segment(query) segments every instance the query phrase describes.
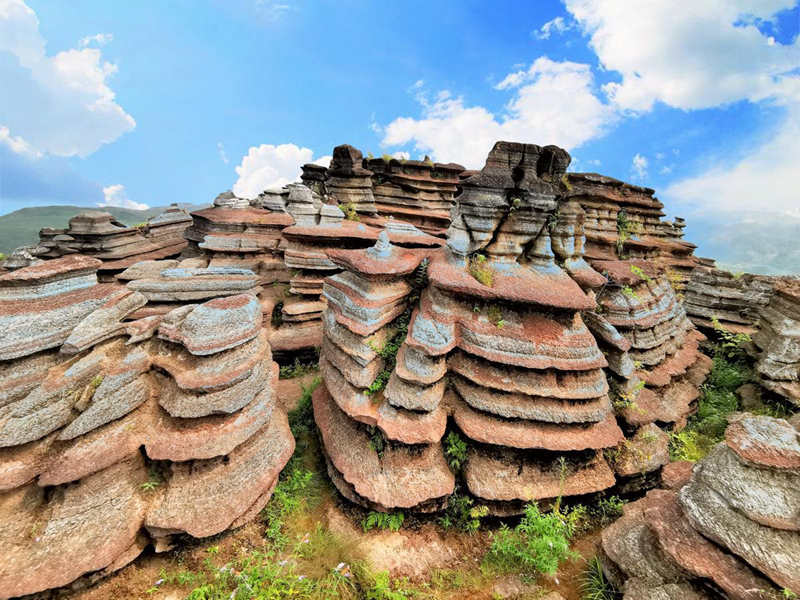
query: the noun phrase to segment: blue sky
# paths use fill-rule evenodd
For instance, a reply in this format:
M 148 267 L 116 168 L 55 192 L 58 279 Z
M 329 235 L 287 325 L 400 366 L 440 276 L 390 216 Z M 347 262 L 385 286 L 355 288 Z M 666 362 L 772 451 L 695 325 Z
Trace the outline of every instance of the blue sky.
M 479 167 L 494 140 L 501 138 L 565 146 L 574 157 L 573 170 L 592 170 L 656 188 L 669 213 L 691 218 L 689 232 L 703 248 L 716 215 L 782 220 L 800 218 L 800 196 L 793 188 L 800 171 L 800 11 L 795 0 L 695 0 L 689 9 L 675 10 L 673 2 L 649 2 L 632 11 L 626 0 L 566 0 L 562 2 L 387 2 L 265 0 L 138 2 L 0 0 L 0 80 L 9 84 L 0 96 L 0 214 L 36 204 L 97 204 L 160 205 L 176 202 L 205 203 L 227 187 L 247 196 L 296 178 L 300 161 L 324 160 L 335 144 L 350 143 L 375 155 L 400 152 Z

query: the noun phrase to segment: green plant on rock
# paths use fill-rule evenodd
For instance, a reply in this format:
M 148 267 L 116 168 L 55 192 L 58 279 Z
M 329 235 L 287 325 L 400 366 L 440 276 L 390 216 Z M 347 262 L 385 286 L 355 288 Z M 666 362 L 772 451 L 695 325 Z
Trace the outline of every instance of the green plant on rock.
M 382 156 L 383 161 L 388 164 L 389 163 L 390 163 L 393 158 L 391 155 L 384 153 Z
M 140 484 L 140 489 L 146 492 L 150 492 L 155 490 L 162 484 L 162 480 L 158 473 L 155 469 L 150 469 L 148 480 Z
M 488 507 L 481 505 L 475 506 L 472 498 L 457 491 L 449 497 L 446 509 L 438 521 L 441 526 L 446 529 L 456 529 L 463 532 L 471 534 L 477 531 L 481 525 L 481 519 L 488 515 Z
M 386 445 L 386 440 L 382 432 L 376 426 L 367 426 L 370 434 L 369 448 L 377 454 L 379 458 L 382 458 Z
M 728 360 L 737 361 L 743 361 L 746 357 L 745 345 L 751 341 L 750 335 L 743 333 L 734 333 L 727 330 L 719 321 L 716 317 L 712 317 L 712 324 L 717 336 L 720 340 L 719 344 L 722 355 Z
M 393 331 L 382 348 L 378 348 L 370 341 L 368 345 L 384 362 L 383 368 L 365 391 L 367 395 L 374 396 L 383 390 L 388 382 L 395 367 L 397 354 L 408 333 L 408 327 L 410 320 L 410 309 L 408 309 L 394 321 L 390 327 Z
M 643 280 L 647 282 L 653 281 L 644 271 L 641 267 L 631 264 L 630 269 L 631 273 Z
M 638 300 L 638 296 L 635 292 L 631 287 L 626 285 L 621 288 L 622 293 L 627 297 L 634 300 Z
M 450 432 L 445 439 L 445 455 L 452 471 L 456 473 L 460 472 L 467 459 L 467 453 L 468 447 L 466 442 L 455 432 Z
M 561 562 L 579 556 L 569 548 L 570 541 L 585 514 L 585 509 L 562 510 L 557 504 L 550 512 L 541 512 L 535 503 L 526 504 L 524 515 L 518 525 L 512 529 L 505 525 L 492 535 L 492 542 L 486 557 L 487 564 L 502 573 L 520 573 L 527 576 L 533 576 L 539 573 L 552 575 L 556 573 Z
M 374 511 L 370 511 L 368 515 L 362 520 L 361 525 L 364 532 L 374 529 L 387 530 L 395 532 L 400 529 L 405 519 L 404 513 L 400 512 L 395 512 L 387 513 Z
M 482 284 L 488 287 L 492 287 L 494 279 L 494 271 L 488 263 L 486 256 L 482 254 L 475 254 L 470 259 L 468 263 L 468 271 L 472 277 Z
M 561 184 L 563 185 L 567 192 L 571 192 L 573 188 L 573 187 L 569 181 L 566 173 L 564 173 L 561 178 Z

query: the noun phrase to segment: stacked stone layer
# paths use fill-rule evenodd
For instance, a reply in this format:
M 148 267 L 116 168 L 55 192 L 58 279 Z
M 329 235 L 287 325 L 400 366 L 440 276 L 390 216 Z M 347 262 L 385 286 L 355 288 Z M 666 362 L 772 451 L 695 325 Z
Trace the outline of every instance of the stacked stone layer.
M 652 490 L 642 499 L 626 506 L 623 517 L 603 532 L 604 569 L 611 580 L 624 590 L 626 600 L 660 597 L 679 598 L 707 598 L 718 597 L 708 590 L 719 590 L 731 600 L 756 600 L 767 597 L 779 597 L 781 589 L 796 592 L 800 587 L 800 433 L 786 421 L 769 417 L 742 414 L 734 416 L 726 432 L 726 440 L 714 448 L 674 490 Z
M 373 195 L 377 212 L 382 216 L 411 223 L 424 232 L 444 238 L 450 223 L 450 212 L 455 204 L 454 197 L 458 190 L 459 180 L 458 175 L 463 169 L 462 165 L 434 163 L 427 158 L 423 161 L 391 159 L 387 161 L 382 158 L 365 160 L 364 165 L 373 173 L 372 180 Z
M 40 230 L 39 257 L 52 258 L 73 254 L 80 254 L 95 257 L 103 262 L 98 272 L 105 275 L 115 274 L 139 261 L 160 259 L 178 255 L 187 246 L 183 235 L 184 231 L 191 223 L 191 218 L 184 210 L 173 205 L 164 212 L 139 226 L 128 227 L 116 221 L 108 212 L 88 211 L 71 218 L 67 229 L 44 229 Z
M 677 218 L 672 222 L 663 220 L 663 204 L 655 198 L 653 189 L 637 186 L 594 173 L 571 173 L 567 176 L 570 187 L 569 197 L 581 204 L 586 214 L 585 230 L 587 241 L 585 256 L 590 260 L 612 260 L 620 258 L 648 259 L 668 269 L 671 281 L 679 293 L 683 291 L 698 260 L 692 254 L 696 246 L 682 239 L 685 225 L 683 219 Z
M 770 303 L 760 311 L 757 332 L 752 338 L 756 351 L 756 371 L 761 385 L 800 407 L 800 281 L 777 281 Z
M 6 551 L 0 563 L 0 598 L 16 597 L 66 585 L 86 573 L 110 573 L 133 561 L 148 544 L 163 551 L 176 533 L 206 538 L 254 518 L 267 501 L 294 446 L 285 413 L 276 402 L 277 364 L 273 363 L 258 299 L 252 294 L 226 295 L 201 304 L 182 305 L 161 316 L 133 317 L 149 302 L 145 292 L 96 282 L 99 259 L 73 255 L 15 271 L 0 278 L 0 444 L 0 528 Z M 28 314 L 29 327 L 42 334 L 23 336 L 15 324 L 23 304 L 48 301 L 51 316 Z
M 775 283 L 775 278 L 748 274 L 738 275 L 709 266 L 702 265 L 695 268 L 686 289 L 684 305 L 689 316 L 697 326 L 709 330 L 714 329 L 714 320 L 718 321 L 720 326 L 733 333 L 743 333 L 751 335 L 757 331 L 756 326 L 760 311 L 769 304 Z
M 385 368 L 377 351 L 388 335 L 382 329 L 406 309 L 401 300 L 409 294 L 408 276 L 419 259 L 404 262 L 400 248 L 376 246 L 368 251 L 328 251 L 329 257 L 346 270 L 326 281 L 325 337 L 321 365 L 326 386 L 315 394 L 315 414 L 330 461 L 328 470 L 340 491 L 349 499 L 382 511 L 401 507 L 422 511 L 440 507 L 455 483 L 442 457 L 441 441 L 448 420 L 468 438 L 469 456 L 463 475 L 467 489 L 498 515 L 520 511 L 525 502 L 592 493 L 611 487 L 616 479 L 602 452 L 624 440 L 609 401 L 605 358 L 579 313 L 595 306 L 576 280 L 590 290 L 606 280 L 582 260 L 582 210 L 575 204 L 565 208 L 565 221 L 557 228 L 547 227 L 557 206 L 558 183 L 570 157 L 558 148 L 500 142 L 494 147 L 483 170 L 463 182 L 446 247 L 430 254 L 425 285 L 422 289 L 384 391 L 373 399 L 363 393 Z M 400 493 L 409 484 L 405 472 L 394 467 L 395 454 L 416 446 L 413 460 L 424 467 L 425 477 L 413 481 L 414 494 Z M 348 463 L 339 455 L 361 427 L 360 458 Z M 491 274 L 482 283 L 470 270 L 476 266 Z M 385 450 L 376 453 L 375 431 L 385 439 Z M 372 263 L 384 252 L 386 265 L 379 270 Z M 556 265 L 557 255 L 568 271 Z
M 609 363 L 609 374 L 616 411 L 628 439 L 615 453 L 613 463 L 618 476 L 636 478 L 658 470 L 669 461 L 667 430 L 682 429 L 696 409 L 701 385 L 711 368 L 711 360 L 700 351 L 699 343 L 706 338 L 693 327 L 669 282 L 658 267 L 646 261 L 595 261 L 591 263 L 610 280 L 598 295 L 598 311 L 584 316 L 597 337 Z

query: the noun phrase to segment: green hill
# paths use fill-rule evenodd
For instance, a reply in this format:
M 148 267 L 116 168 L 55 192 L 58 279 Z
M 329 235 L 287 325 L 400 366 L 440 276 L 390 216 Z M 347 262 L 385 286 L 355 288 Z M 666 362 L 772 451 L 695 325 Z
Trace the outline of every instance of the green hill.
M 145 210 L 133 210 L 124 208 L 110 207 L 95 208 L 64 205 L 48 206 L 26 207 L 0 217 L 0 252 L 7 254 L 19 246 L 35 244 L 38 240 L 38 232 L 42 227 L 66 228 L 71 217 L 88 210 L 98 210 L 111 213 L 117 220 L 126 225 L 134 225 L 141 223 L 163 211 L 166 207 L 155 207 Z M 188 206 L 189 210 L 194 210 L 196 206 Z

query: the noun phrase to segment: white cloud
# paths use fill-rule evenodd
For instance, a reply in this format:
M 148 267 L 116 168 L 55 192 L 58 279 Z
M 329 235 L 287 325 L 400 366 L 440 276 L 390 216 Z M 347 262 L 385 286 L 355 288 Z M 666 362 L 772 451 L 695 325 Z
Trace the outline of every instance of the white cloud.
M 21 137 L 17 136 L 11 136 L 10 131 L 7 126 L 0 126 L 0 143 L 4 144 L 13 152 L 28 158 L 36 159 L 42 157 L 41 153 L 37 151 Z
M 633 10 L 628 0 L 565 0 L 567 8 L 590 38 L 590 43 L 604 68 L 621 73 L 622 81 L 603 86 L 610 99 L 623 109 L 647 112 L 657 100 L 679 109 L 701 109 L 745 99 L 753 102 L 784 95 L 783 87 L 789 72 L 800 67 L 800 42 L 796 37 L 791 45 L 776 44 L 758 30 L 754 24 L 758 19 L 767 20 L 780 10 L 793 7 L 797 0 L 714 0 L 694 2 L 679 9 L 672 2 L 641 2 Z
M 224 164 L 229 164 L 229 160 L 226 153 L 223 142 L 217 142 L 217 146 L 218 154 L 221 160 Z
M 766 141 L 759 145 L 735 164 L 721 160 L 718 165 L 699 175 L 682 179 L 671 185 L 664 191 L 663 196 L 676 205 L 691 209 L 698 213 L 711 212 L 724 213 L 730 216 L 737 212 L 767 209 L 771 212 L 788 214 L 800 217 L 800 204 L 794 183 L 798 176 L 798 158 L 800 154 L 800 101 L 788 108 L 785 116 L 766 137 Z
M 574 23 L 565 21 L 563 17 L 559 16 L 545 23 L 540 29 L 533 32 L 534 37 L 540 40 L 545 40 L 550 38 L 552 33 L 555 32 L 561 34 L 569 30 L 574 28 Z
M 310 162 L 318 165 L 323 166 L 327 168 L 329 167 L 332 160 L 332 155 L 325 155 Z
M 648 167 L 649 163 L 648 159 L 644 156 L 636 152 L 632 160 L 632 169 L 636 177 L 640 180 L 644 180 L 648 173 Z
M 110 33 L 99 33 L 92 36 L 87 36 L 81 39 L 78 44 L 80 48 L 84 48 L 88 46 L 93 43 L 97 44 L 99 46 L 103 46 L 112 41 L 113 41 L 113 35 Z
M 281 187 L 289 183 L 299 180 L 303 164 L 314 162 L 328 167 L 332 156 L 325 156 L 313 160 L 313 150 L 290 143 L 278 145 L 265 144 L 251 147 L 235 170 L 239 177 L 233 187 L 233 191 L 236 196 L 244 198 L 254 198 L 265 189 Z
M 601 102 L 592 92 L 594 81 L 589 65 L 571 62 L 555 62 L 546 57 L 539 57 L 528 70 L 511 73 L 494 87 L 500 90 L 513 92 L 502 114 L 496 115 L 482 106 L 467 106 L 462 97 L 452 97 L 448 91 L 439 92 L 433 102 L 429 102 L 419 86 L 412 86 L 418 91 L 417 98 L 422 107 L 422 118 L 403 117 L 397 118 L 386 126 L 382 144 L 390 147 L 413 143 L 415 151 L 429 153 L 435 161 L 457 161 L 471 168 L 482 168 L 486 155 L 496 140 L 534 141 L 543 144 L 555 144 L 568 148 L 578 147 L 585 141 L 602 135 L 610 124 L 616 120 L 616 115 L 611 107 Z
M 39 31 L 39 22 L 35 13 L 21 0 L 0 0 L 0 57 L 0 76 L 4 89 L 12 92 L 0 94 L 0 125 L 8 128 L 11 136 L 22 139 L 36 152 L 62 156 L 86 156 L 135 127 L 135 121 L 115 100 L 115 94 L 109 86 L 109 78 L 118 70 L 115 64 L 102 61 L 101 51 L 95 48 L 69 49 L 49 57 L 45 52 L 45 42 Z
M 663 166 L 659 171 L 659 173 L 663 175 L 667 175 L 671 173 L 674 167 L 670 166 Z
M 118 207 L 136 210 L 146 210 L 150 205 L 135 202 L 128 198 L 124 185 L 120 184 L 103 187 L 104 201 L 97 205 L 101 207 Z

